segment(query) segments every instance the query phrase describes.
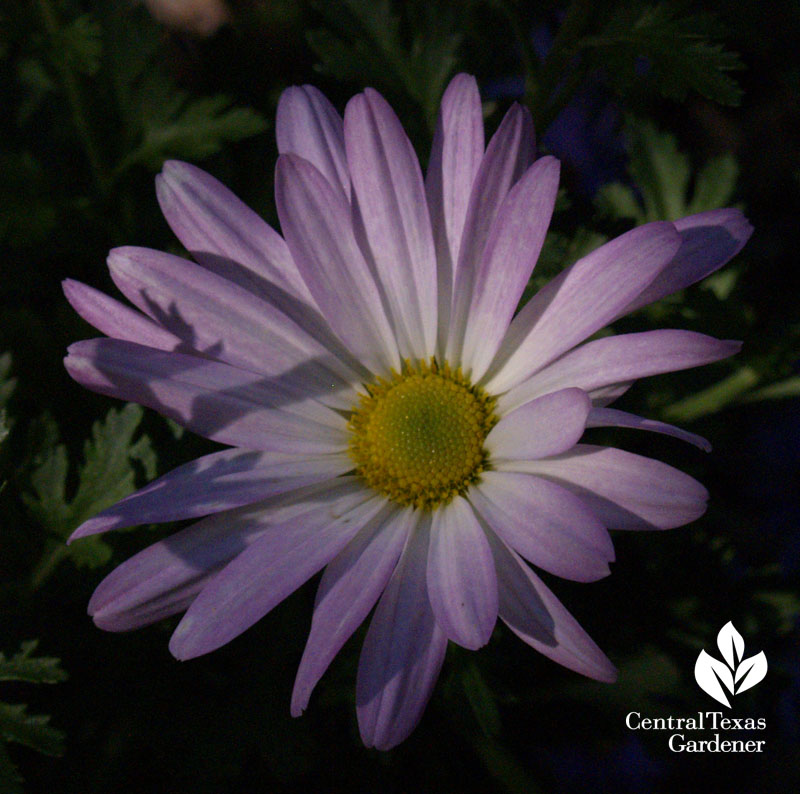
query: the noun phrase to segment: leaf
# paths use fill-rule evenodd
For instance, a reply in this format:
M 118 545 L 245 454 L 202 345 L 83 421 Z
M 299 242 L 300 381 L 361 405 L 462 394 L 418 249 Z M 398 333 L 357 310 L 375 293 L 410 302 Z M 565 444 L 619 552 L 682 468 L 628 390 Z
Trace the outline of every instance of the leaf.
M 408 95 L 422 109 L 429 128 L 434 125 L 439 101 L 457 61 L 456 53 L 463 37 L 456 30 L 453 7 L 442 3 L 402 4 L 404 19 L 394 12 L 389 0 L 336 0 L 336 2 L 316 2 L 315 7 L 324 17 L 330 27 L 312 30 L 307 35 L 309 45 L 321 61 L 321 67 L 338 79 L 372 85 L 389 93 Z M 403 35 L 406 28 L 413 31 L 410 40 Z
M 84 14 L 72 20 L 59 30 L 56 39 L 57 46 L 61 48 L 61 53 L 71 68 L 80 73 L 89 76 L 95 75 L 99 71 L 102 51 L 102 28 L 99 22 L 90 14 Z
M 686 208 L 688 214 L 698 213 L 707 210 L 727 206 L 730 202 L 735 190 L 739 171 L 738 163 L 732 154 L 727 153 L 709 160 L 696 176 L 694 190 L 692 199 Z
M 792 376 L 757 390 L 747 395 L 742 399 L 746 402 L 754 402 L 762 400 L 782 399 L 786 399 L 800 396 L 800 376 Z
M 144 165 L 152 169 L 159 169 L 166 158 L 175 157 L 190 160 L 201 160 L 219 151 L 226 144 L 263 132 L 267 127 L 266 121 L 254 109 L 234 106 L 232 98 L 221 95 L 195 97 L 178 89 L 172 76 L 169 53 L 164 51 L 164 39 L 158 27 L 145 11 L 120 4 L 113 4 L 103 9 L 102 18 L 105 39 L 116 44 L 107 50 L 104 62 L 126 134 L 113 176 L 117 178 L 133 165 Z
M 603 186 L 598 193 L 596 203 L 601 210 L 615 218 L 633 218 L 638 224 L 659 220 L 676 220 L 691 214 L 722 207 L 728 204 L 735 189 L 738 175 L 738 166 L 732 155 L 728 154 L 712 159 L 699 170 L 694 180 L 694 189 L 690 190 L 692 171 L 690 160 L 687 154 L 679 150 L 676 137 L 669 132 L 661 131 L 649 120 L 630 119 L 626 126 L 629 154 L 629 173 L 635 188 L 621 183 L 613 183 Z
M 35 111 L 39 109 L 47 96 L 56 90 L 56 85 L 40 60 L 33 58 L 23 58 L 17 64 L 17 78 L 24 89 L 24 97 L 20 103 L 16 118 L 18 125 L 22 126 L 27 122 Z
M 15 388 L 17 382 L 16 378 L 9 377 L 12 365 L 12 355 L 7 352 L 0 355 L 0 408 L 6 407 L 9 399 Z
M 22 778 L 8 755 L 5 742 L 14 742 L 48 755 L 59 756 L 63 754 L 64 733 L 49 725 L 50 716 L 27 714 L 27 706 L 23 704 L 12 705 L 0 701 L 0 792 L 7 793 L 22 792 Z M 9 659 L 0 651 L 0 681 L 9 680 L 33 683 L 55 683 L 65 680 L 67 676 L 58 659 L 50 657 L 33 657 L 38 641 L 23 642 L 19 652 Z
M 703 13 L 684 13 L 685 2 L 662 2 L 655 4 L 628 3 L 617 9 L 598 35 L 588 36 L 582 43 L 596 66 L 601 67 L 620 93 L 627 93 L 633 84 L 649 79 L 665 97 L 682 101 L 692 89 L 714 102 L 727 105 L 739 105 L 743 91 L 730 73 L 745 68 L 739 55 L 726 49 L 719 41 L 725 31 L 712 15 Z
M 730 702 L 720 683 L 721 681 L 732 694 L 734 690 L 733 672 L 723 663 L 701 650 L 695 665 L 695 677 L 699 686 L 714 699 L 730 708 Z
M 763 651 L 743 661 L 742 662 L 736 672 L 736 681 L 742 680 L 736 692 L 738 694 L 758 684 L 766 675 L 768 667 L 766 656 Z
M 497 737 L 500 733 L 500 714 L 493 693 L 483 678 L 477 665 L 471 662 L 462 674 L 462 685 L 471 708 L 483 734 L 487 737 Z
M 690 422 L 707 415 L 715 413 L 741 399 L 760 381 L 761 377 L 757 371 L 750 365 L 745 365 L 720 381 L 667 407 L 663 411 L 663 417 L 669 421 L 680 423 Z
M 719 632 L 717 638 L 718 647 L 721 653 L 731 670 L 736 669 L 737 664 L 737 660 L 741 659 L 744 651 L 744 640 L 729 620 L 722 628 Z
M 9 704 L 0 702 L 0 737 L 3 741 L 21 744 L 44 754 L 54 756 L 61 756 L 64 750 L 63 745 L 64 733 L 48 725 L 50 717 L 42 715 L 30 715 L 26 713 L 27 706 L 23 704 Z
M 84 461 L 78 470 L 78 485 L 73 498 L 69 501 L 66 490 L 69 465 L 66 447 L 58 443 L 57 430 L 52 420 L 42 428 L 46 437 L 30 478 L 32 492 L 23 494 L 23 500 L 37 519 L 53 536 L 43 558 L 32 577 L 34 585 L 40 584 L 62 558 L 68 556 L 79 566 L 97 567 L 106 563 L 111 555 L 111 547 L 98 537 L 94 536 L 67 546 L 63 542 L 79 524 L 134 491 L 136 476 L 135 461 L 142 466 L 148 480 L 156 475 L 156 457 L 148 437 L 143 435 L 134 441 L 144 410 L 136 404 L 129 404 L 120 410 L 110 409 L 104 420 L 95 422 L 92 428 L 92 438 L 84 443 Z
M 142 144 L 124 159 L 121 168 L 140 163 L 156 169 L 169 157 L 178 157 L 188 159 L 203 159 L 219 151 L 225 143 L 237 141 L 260 133 L 268 129 L 265 120 L 255 111 L 249 108 L 231 107 L 231 99 L 221 95 L 191 99 L 184 93 L 174 95 L 170 103 L 150 113 L 145 123 Z
M 0 172 L 4 176 L 0 181 L 0 205 L 4 209 L 0 214 L 0 242 L 7 243 L 14 248 L 34 245 L 45 239 L 56 227 L 57 217 L 52 195 L 48 194 L 48 180 L 45 171 L 40 164 L 28 151 L 3 151 L 0 155 Z
M 6 659 L 4 654 L 0 651 L 0 680 L 12 680 L 33 683 L 56 683 L 64 680 L 68 677 L 66 673 L 60 666 L 60 659 L 52 657 L 33 657 L 32 655 L 38 645 L 38 641 L 34 640 L 22 643 L 21 650 L 10 659 Z

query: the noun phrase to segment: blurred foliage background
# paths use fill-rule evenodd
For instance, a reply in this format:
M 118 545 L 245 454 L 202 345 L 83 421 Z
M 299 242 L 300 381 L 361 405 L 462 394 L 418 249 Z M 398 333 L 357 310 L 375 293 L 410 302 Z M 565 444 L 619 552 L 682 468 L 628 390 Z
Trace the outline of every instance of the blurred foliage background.
M 799 234 L 800 7 L 795 4 L 554 0 L 410 0 L 147 0 L 145 4 L 104 0 L 4 0 L 0 6 L 0 483 L 0 792 L 13 792 L 526 792 L 791 791 L 798 785 L 800 503 Z M 714 443 L 710 456 L 672 439 L 621 431 L 591 431 L 595 438 L 664 460 L 697 476 L 712 492 L 708 515 L 686 528 L 654 535 L 614 534 L 618 557 L 611 578 L 589 586 L 556 581 L 553 588 L 621 669 L 617 685 L 592 683 L 553 665 L 498 627 L 489 646 L 475 655 L 451 646 L 440 682 L 419 728 L 405 744 L 386 755 L 361 747 L 353 714 L 355 666 L 363 632 L 350 642 L 325 677 L 303 719 L 291 720 L 287 703 L 313 608 L 314 580 L 235 642 L 210 656 L 181 665 L 167 651 L 170 621 L 133 634 L 105 635 L 84 613 L 92 589 L 112 566 L 174 527 L 146 527 L 65 546 L 64 539 L 80 522 L 151 478 L 212 448 L 151 413 L 87 393 L 66 377 L 61 361 L 68 343 L 95 335 L 68 307 L 59 283 L 68 276 L 114 293 L 104 262 L 109 248 L 130 243 L 183 253 L 158 213 L 152 178 L 170 156 L 201 164 L 273 223 L 274 117 L 279 93 L 290 84 L 313 82 L 342 110 L 348 97 L 369 84 L 386 94 L 425 161 L 441 92 L 458 69 L 478 75 L 489 132 L 513 99 L 528 103 L 537 124 L 539 148 L 562 158 L 562 192 L 532 290 L 590 248 L 638 223 L 729 205 L 742 206 L 757 229 L 742 255 L 707 282 L 618 322 L 616 332 L 675 326 L 746 341 L 735 360 L 638 383 L 619 406 L 681 424 Z M 736 715 L 766 718 L 764 755 L 670 754 L 664 733 L 627 730 L 625 713 L 684 716 L 718 707 L 694 685 L 694 659 L 729 619 L 745 636 L 748 652 L 766 651 L 770 671 L 762 684 L 736 699 Z

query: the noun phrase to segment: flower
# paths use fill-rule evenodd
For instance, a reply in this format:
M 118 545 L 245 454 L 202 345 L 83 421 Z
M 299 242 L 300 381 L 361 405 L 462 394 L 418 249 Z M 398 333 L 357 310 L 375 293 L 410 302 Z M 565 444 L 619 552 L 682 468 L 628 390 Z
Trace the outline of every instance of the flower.
M 615 449 L 577 443 L 587 426 L 612 425 L 652 430 L 707 445 L 691 433 L 606 407 L 640 377 L 704 364 L 734 354 L 740 345 L 681 330 L 656 330 L 584 341 L 615 318 L 696 281 L 724 264 L 746 242 L 751 227 L 736 209 L 638 227 L 592 252 L 559 275 L 513 316 L 542 245 L 556 198 L 559 164 L 553 157 L 534 158 L 533 128 L 527 110 L 513 105 L 485 149 L 481 105 L 475 79 L 458 74 L 443 98 L 426 180 L 399 121 L 381 95 L 369 89 L 350 100 L 343 120 L 318 90 L 308 86 L 287 89 L 278 105 L 276 195 L 282 237 L 209 175 L 187 164 L 167 162 L 156 186 L 165 218 L 196 262 L 145 248 L 116 248 L 108 257 L 112 278 L 136 310 L 73 280 L 64 287 L 75 310 L 108 337 L 74 343 L 65 361 L 72 378 L 94 391 L 146 405 L 228 448 L 181 466 L 81 525 L 73 539 L 136 524 L 206 517 L 137 554 L 103 579 L 88 605 L 97 626 L 114 631 L 133 629 L 184 611 L 169 646 L 179 660 L 200 656 L 234 639 L 323 567 L 309 636 L 292 695 L 291 712 L 300 715 L 330 661 L 377 603 L 361 652 L 356 689 L 358 723 L 364 743 L 384 750 L 404 741 L 420 718 L 442 665 L 448 639 L 470 649 L 487 643 L 498 616 L 524 641 L 556 662 L 599 681 L 615 680 L 612 664 L 522 558 L 560 577 L 587 582 L 607 575 L 614 550 L 607 529 L 669 529 L 701 516 L 708 493 L 694 479 L 660 462 Z
M 170 28 L 189 33 L 205 38 L 211 36 L 224 24 L 228 22 L 230 14 L 224 0 L 143 0 L 154 19 Z

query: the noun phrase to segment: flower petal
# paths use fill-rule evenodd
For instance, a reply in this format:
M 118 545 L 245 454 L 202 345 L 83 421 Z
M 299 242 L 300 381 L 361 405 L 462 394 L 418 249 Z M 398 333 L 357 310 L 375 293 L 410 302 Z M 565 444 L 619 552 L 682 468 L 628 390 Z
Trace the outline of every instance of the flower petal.
M 322 577 L 317 593 L 311 628 L 295 681 L 291 704 L 291 715 L 298 716 L 305 710 L 314 687 L 346 641 L 367 616 L 385 587 L 396 565 L 411 530 L 418 519 L 411 508 L 405 508 L 389 513 L 381 527 L 367 526 L 329 563 Z
M 486 537 L 470 505 L 463 497 L 457 496 L 450 504 L 437 510 L 433 515 L 427 566 L 427 583 L 429 599 L 436 621 L 448 637 L 464 647 L 475 650 L 489 642 L 497 617 L 497 585 L 493 559 Z
M 390 749 L 407 738 L 421 717 L 443 663 L 447 642 L 446 636 L 436 623 L 428 598 L 426 583 L 427 558 L 430 527 L 423 522 L 410 535 L 402 556 L 377 607 L 366 636 L 359 662 L 356 689 L 357 716 L 362 739 L 366 746 L 383 750 Z
M 582 435 L 591 406 L 591 402 L 585 392 L 576 388 L 568 388 L 542 396 L 515 409 L 503 417 L 486 437 L 485 446 L 493 459 L 532 459 L 546 457 L 564 452 L 576 444 Z
M 461 363 L 465 371 L 470 372 L 473 381 L 479 380 L 487 370 L 501 343 L 539 256 L 554 208 L 559 179 L 559 163 L 555 158 L 547 156 L 539 159 L 531 166 L 508 193 L 492 226 L 477 270 L 463 343 Z
M 480 96 L 475 78 L 462 73 L 455 76 L 450 82 L 442 98 L 426 178 L 426 196 L 431 218 L 437 261 L 438 289 L 439 347 L 443 348 L 446 341 L 444 335 L 448 326 L 453 287 L 453 275 L 459 252 L 471 192 L 484 152 L 484 129 Z
M 248 504 L 316 482 L 335 477 L 353 468 L 352 461 L 345 453 L 314 458 L 287 456 L 237 449 L 228 449 L 198 458 L 169 472 L 85 522 L 74 531 L 69 541 L 119 528 L 140 524 L 159 523 L 197 517 L 220 512 Z
M 368 244 L 394 323 L 402 356 L 426 359 L 434 354 L 437 328 L 437 285 L 436 260 L 430 220 L 420 166 L 412 145 L 392 109 L 378 92 L 368 89 L 351 99 L 345 110 L 344 133 L 348 164 Z
M 594 514 L 578 497 L 556 484 L 528 474 L 505 471 L 491 471 L 481 474 L 481 482 L 471 488 L 469 498 L 492 529 L 510 546 L 535 565 L 564 578 L 584 582 L 594 581 L 610 574 L 608 563 L 614 559 L 613 545 L 606 529 Z
M 675 528 L 695 520 L 705 512 L 708 493 L 700 483 L 682 472 L 659 461 L 613 448 L 579 444 L 565 455 L 544 460 L 513 463 L 516 469 L 545 477 L 565 487 L 580 497 L 608 528 L 630 530 Z
M 671 223 L 655 222 L 636 228 L 607 243 L 584 257 L 551 281 L 531 299 L 512 322 L 495 361 L 489 371 L 485 388 L 494 393 L 503 392 L 526 379 L 551 361 L 607 324 L 654 279 L 658 272 L 669 263 L 680 244 L 680 237 Z
M 331 327 L 358 360 L 362 361 L 374 372 L 385 372 L 393 367 L 399 370 L 400 362 L 392 330 L 383 308 L 379 292 L 353 234 L 350 209 L 344 199 L 310 163 L 295 155 L 289 154 L 279 156 L 276 171 L 276 200 L 282 227 L 293 256 L 320 309 Z
M 255 521 L 241 521 L 235 510 L 206 519 L 149 546 L 120 565 L 101 581 L 90 600 L 88 611 L 100 628 L 111 631 L 126 631 L 141 627 L 185 610 L 208 582 L 229 562 L 250 545 L 265 529 Z
M 534 160 L 534 135 L 532 121 L 528 110 L 514 103 L 508 111 L 488 145 L 472 187 L 465 223 L 453 280 L 452 306 L 446 356 L 451 363 L 457 364 L 468 317 L 478 263 L 481 259 L 491 229 L 508 192 Z
M 131 302 L 197 351 L 235 366 L 272 377 L 313 361 L 314 368 L 327 370 L 329 386 L 338 383 L 337 390 L 346 390 L 349 404 L 355 402 L 356 394 L 347 384 L 353 376 L 352 371 L 296 323 L 276 308 L 239 286 L 182 258 L 151 249 L 127 247 L 112 250 L 108 258 L 109 269 L 116 284 Z
M 276 118 L 276 139 L 279 153 L 295 153 L 312 163 L 326 178 L 332 186 L 340 187 L 348 201 L 350 197 L 350 178 L 346 159 L 342 118 L 327 98 L 314 85 L 291 86 L 282 93 L 278 104 Z
M 303 369 L 277 380 L 269 380 L 225 364 L 190 355 L 163 352 L 120 340 L 94 339 L 75 343 L 69 347 L 65 365 L 72 378 L 93 391 L 145 405 L 210 439 L 235 446 L 290 453 L 321 454 L 344 451 L 348 442 L 345 420 L 338 414 L 309 398 L 303 397 L 303 387 L 313 392 L 313 370 L 307 381 Z
M 498 411 L 508 411 L 541 395 L 570 386 L 580 388 L 588 392 L 653 375 L 695 367 L 717 361 L 737 353 L 741 347 L 741 342 L 718 339 L 694 332 L 682 330 L 662 329 L 607 337 L 589 342 L 569 352 L 499 398 Z
M 620 316 L 688 287 L 719 269 L 739 252 L 752 234 L 753 227 L 738 209 L 719 209 L 700 213 L 675 221 L 674 225 L 681 236 L 681 245 L 671 262 L 638 297 L 621 312 Z
M 183 345 L 182 340 L 153 321 L 149 318 L 86 284 L 69 279 L 62 281 L 63 290 L 68 301 L 80 316 L 94 327 L 111 338 L 120 339 L 167 351 L 175 350 Z
M 251 626 L 335 557 L 357 532 L 387 507 L 384 499 L 372 496 L 361 484 L 349 478 L 310 499 L 307 511 L 284 523 L 269 524 L 264 533 L 211 580 L 192 603 L 170 639 L 170 650 L 176 658 L 183 660 L 203 655 L 226 644 Z
M 616 670 L 605 655 L 552 593 L 519 557 L 495 536 L 490 533 L 489 538 L 495 558 L 497 572 L 500 603 L 499 612 L 501 618 L 518 637 L 544 655 L 567 668 L 596 680 L 610 683 L 616 680 Z
M 172 230 L 188 251 L 203 265 L 212 269 L 223 263 L 231 261 L 306 302 L 312 301 L 310 295 L 281 236 L 215 178 L 195 166 L 177 161 L 167 161 L 156 181 L 156 192 L 163 213 Z
M 605 427 L 610 426 L 646 430 L 672 436 L 692 444 L 706 452 L 710 452 L 712 448 L 710 443 L 701 436 L 688 432 L 670 424 L 648 419 L 615 409 L 605 408 L 591 408 L 586 427 Z

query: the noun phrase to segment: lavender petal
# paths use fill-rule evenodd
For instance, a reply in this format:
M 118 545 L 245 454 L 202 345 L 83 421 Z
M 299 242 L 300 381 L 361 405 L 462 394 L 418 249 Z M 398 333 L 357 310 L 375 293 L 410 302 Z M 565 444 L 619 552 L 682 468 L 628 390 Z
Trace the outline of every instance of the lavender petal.
M 348 170 L 344 142 L 343 123 L 341 117 L 327 98 L 314 85 L 291 86 L 282 93 L 278 104 L 276 118 L 276 139 L 279 153 L 295 153 L 312 163 L 326 178 L 332 186 L 341 188 L 348 202 L 350 198 L 350 176 Z
M 437 623 L 449 638 L 463 647 L 474 650 L 489 642 L 497 617 L 497 585 L 493 559 L 486 537 L 470 505 L 463 497 L 457 496 L 450 504 L 437 510 L 433 516 L 427 567 L 427 583 L 429 599 Z
M 489 534 L 497 570 L 500 602 L 499 613 L 501 618 L 517 636 L 533 648 L 562 666 L 599 681 L 613 683 L 617 676 L 614 666 L 552 593 L 519 557 L 495 536 Z
M 590 509 L 577 497 L 559 485 L 531 475 L 507 471 L 490 471 L 483 474 L 480 482 L 470 490 L 470 500 L 492 529 L 511 547 L 535 565 L 558 576 L 576 581 L 587 582 L 602 578 L 610 573 L 608 563 L 614 559 L 613 545 L 605 527 Z
M 572 447 L 582 436 L 591 403 L 585 392 L 576 388 L 567 388 L 539 397 L 504 415 L 486 437 L 485 446 L 493 460 L 504 459 L 534 459 L 562 453 Z
M 385 587 L 397 563 L 410 531 L 417 520 L 411 508 L 404 508 L 387 514 L 385 522 L 380 527 L 367 526 L 329 563 L 322 577 L 317 593 L 311 628 L 297 674 L 291 701 L 291 714 L 298 717 L 305 709 L 314 688 L 333 659 L 347 640 L 367 616 Z
M 436 623 L 428 598 L 426 582 L 427 557 L 430 527 L 423 520 L 421 525 L 411 532 L 403 554 L 377 607 L 366 636 L 359 662 L 356 689 L 356 704 L 359 728 L 364 745 L 382 750 L 390 749 L 408 737 L 421 717 L 439 673 L 445 654 L 447 642 L 446 636 Z
M 229 449 L 201 457 L 171 471 L 86 521 L 73 532 L 69 541 L 96 534 L 133 525 L 181 520 L 221 512 L 248 504 L 316 482 L 335 477 L 352 469 L 352 462 L 346 454 L 335 454 L 317 458 L 288 456 L 238 449 Z
M 437 328 L 437 288 L 436 259 L 430 220 L 420 166 L 412 145 L 392 109 L 376 91 L 368 89 L 351 99 L 345 110 L 344 136 L 349 168 L 363 223 L 367 244 L 389 307 L 398 338 L 401 356 L 425 359 L 434 354 Z
M 655 222 L 636 228 L 593 251 L 552 280 L 529 301 L 512 322 L 496 358 L 487 375 L 486 389 L 496 393 L 505 391 L 530 377 L 535 372 L 610 322 L 624 306 L 642 291 L 669 262 L 680 245 L 680 237 L 671 223 Z
M 373 496 L 359 483 L 348 479 L 330 487 L 328 493 L 322 492 L 305 513 L 285 523 L 267 524 L 259 538 L 233 560 L 207 584 L 191 605 L 173 634 L 170 643 L 170 650 L 176 658 L 183 660 L 203 655 L 226 644 L 251 626 L 323 567 L 342 550 L 358 531 L 385 509 L 385 500 Z
M 702 485 L 688 475 L 659 461 L 614 448 L 580 444 L 567 454 L 544 460 L 514 463 L 517 469 L 547 478 L 578 495 L 606 526 L 613 529 L 634 530 L 668 529 L 681 526 L 695 520 L 705 512 L 708 493 Z

